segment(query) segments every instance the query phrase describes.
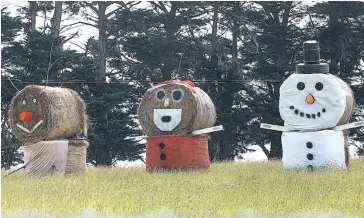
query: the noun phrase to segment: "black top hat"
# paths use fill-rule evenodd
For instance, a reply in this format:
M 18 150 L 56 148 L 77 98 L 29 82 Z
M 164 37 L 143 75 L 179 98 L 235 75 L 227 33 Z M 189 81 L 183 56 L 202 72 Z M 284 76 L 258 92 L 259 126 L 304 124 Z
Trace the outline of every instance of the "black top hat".
M 303 43 L 304 57 L 304 63 L 298 64 L 296 67 L 296 72 L 302 74 L 307 74 L 324 73 L 328 73 L 329 71 L 329 65 L 326 63 L 320 63 L 320 49 L 319 44 L 317 41 L 313 40 L 308 40 L 310 41 L 306 41 Z

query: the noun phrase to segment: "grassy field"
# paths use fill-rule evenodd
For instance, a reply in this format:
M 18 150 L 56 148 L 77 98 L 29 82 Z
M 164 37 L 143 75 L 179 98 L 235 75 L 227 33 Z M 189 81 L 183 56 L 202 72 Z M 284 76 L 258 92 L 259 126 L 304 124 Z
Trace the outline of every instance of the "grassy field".
M 90 170 L 81 176 L 30 178 L 26 177 L 21 173 L 16 173 L 7 177 L 2 177 L 1 189 L 2 199 L 2 217 L 78 217 L 126 217 L 130 216 L 145 217 L 194 217 L 198 216 L 213 217 L 350 217 L 364 217 L 364 159 L 356 159 L 351 161 L 351 167 L 349 171 L 328 172 L 287 172 L 283 171 L 281 162 L 249 163 L 224 163 L 212 164 L 210 171 L 198 172 L 161 172 L 147 173 L 144 168 L 99 168 Z

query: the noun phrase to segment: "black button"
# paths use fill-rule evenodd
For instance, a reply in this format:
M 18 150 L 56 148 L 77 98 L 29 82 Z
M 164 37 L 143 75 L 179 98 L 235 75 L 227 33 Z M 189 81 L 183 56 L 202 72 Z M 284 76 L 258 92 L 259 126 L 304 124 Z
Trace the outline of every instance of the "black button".
M 294 109 L 294 106 L 290 106 L 290 109 Z
M 325 113 L 326 111 L 325 107 L 324 109 L 323 107 L 322 112 Z
M 300 114 L 301 117 L 304 117 L 304 113 L 302 111 Z
M 307 148 L 311 149 L 313 146 L 314 145 L 310 142 L 307 142 L 306 144 Z
M 164 153 L 163 152 L 160 156 L 161 161 L 162 160 L 166 160 L 166 154 Z
M 307 166 L 308 170 L 311 170 L 312 172 L 313 168 L 313 165 L 309 165 Z
M 308 160 L 312 160 L 313 159 L 313 155 L 309 153 L 308 155 L 307 153 L 307 156 Z
M 165 145 L 162 141 L 159 145 L 160 148 L 163 149 L 165 148 Z
M 299 112 L 296 108 L 295 113 L 296 114 L 300 113 Z

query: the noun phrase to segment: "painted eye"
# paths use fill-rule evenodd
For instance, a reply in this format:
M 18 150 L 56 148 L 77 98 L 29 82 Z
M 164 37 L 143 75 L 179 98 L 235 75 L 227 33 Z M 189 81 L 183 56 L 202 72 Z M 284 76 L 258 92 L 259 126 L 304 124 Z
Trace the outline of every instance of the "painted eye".
M 173 100 L 176 101 L 180 101 L 183 97 L 184 93 L 183 90 L 179 89 L 175 89 L 177 90 L 173 90 L 172 95 Z
M 33 98 L 33 103 L 36 103 L 37 102 L 36 98 Z
M 323 84 L 320 82 L 316 83 L 315 86 L 316 90 L 321 91 L 323 88 Z
M 297 89 L 299 90 L 303 90 L 305 88 L 305 84 L 303 82 L 299 82 L 297 85 Z
M 22 102 L 22 103 L 25 107 L 27 105 L 27 101 L 24 99 Z
M 165 93 L 164 89 L 161 89 L 156 92 L 156 96 L 157 100 L 162 101 L 165 97 Z

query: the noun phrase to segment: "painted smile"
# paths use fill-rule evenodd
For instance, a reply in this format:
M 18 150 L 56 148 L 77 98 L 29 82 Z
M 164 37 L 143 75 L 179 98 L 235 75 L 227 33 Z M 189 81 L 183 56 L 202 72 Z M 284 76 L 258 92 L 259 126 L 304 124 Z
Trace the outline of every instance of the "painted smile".
M 17 124 L 17 127 L 23 130 L 23 131 L 28 133 L 29 134 L 30 134 L 36 130 L 43 122 L 43 120 L 40 120 L 33 128 L 32 130 L 29 130 L 23 126 L 19 124 Z
M 321 112 L 317 112 L 316 114 L 308 114 L 300 111 L 293 106 L 290 106 L 289 108 L 294 111 L 295 114 L 299 116 L 304 117 L 311 119 L 311 118 L 314 119 L 321 117 L 321 113 Z M 326 111 L 326 109 L 324 108 L 320 111 L 322 111 L 322 113 L 325 113 Z

